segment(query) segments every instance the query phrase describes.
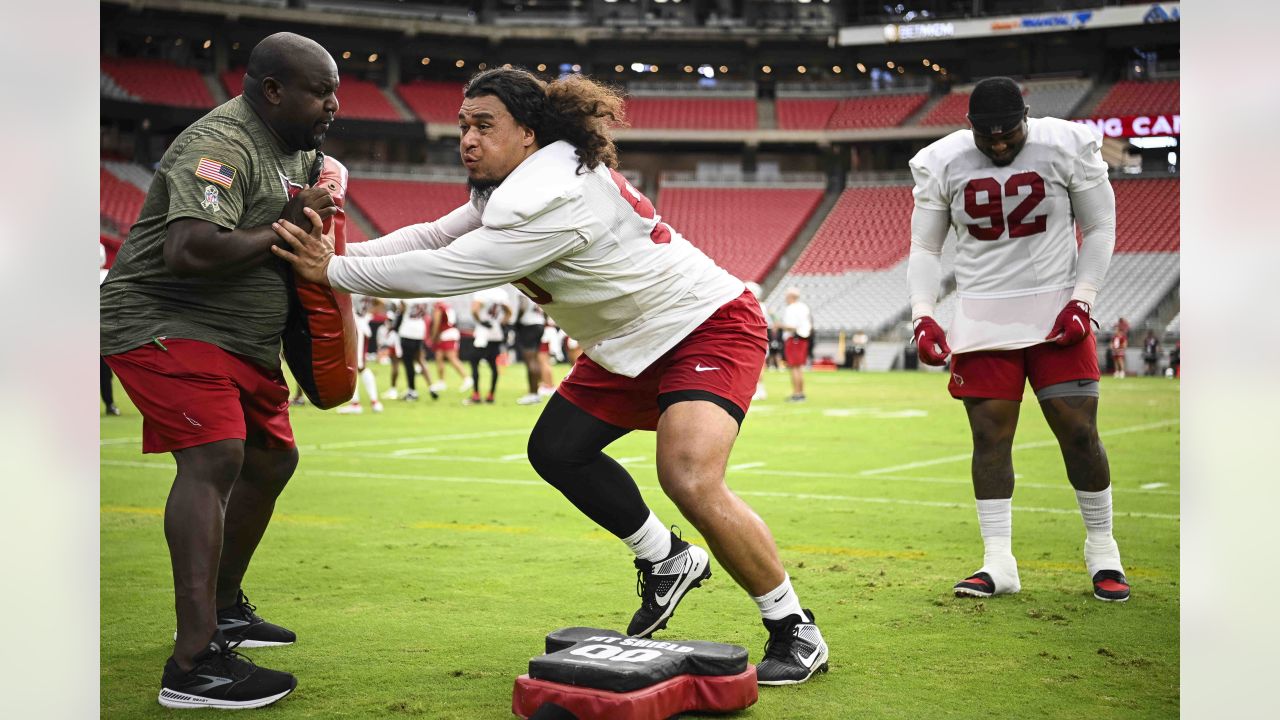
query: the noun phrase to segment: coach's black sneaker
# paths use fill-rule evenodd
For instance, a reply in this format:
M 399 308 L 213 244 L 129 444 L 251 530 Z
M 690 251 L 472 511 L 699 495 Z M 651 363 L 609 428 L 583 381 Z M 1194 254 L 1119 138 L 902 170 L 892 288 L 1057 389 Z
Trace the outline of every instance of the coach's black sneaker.
M 642 599 L 641 607 L 636 611 L 627 629 L 627 635 L 638 637 L 650 637 L 653 632 L 665 628 L 677 605 L 687 592 L 711 576 L 708 554 L 702 548 L 688 543 L 673 534 L 671 552 L 666 559 L 655 563 L 636 558 L 633 563 L 637 569 L 637 593 Z
M 165 665 L 158 701 L 162 706 L 182 709 L 212 707 L 222 709 L 245 709 L 261 707 L 273 703 L 287 695 L 296 688 L 297 680 L 292 674 L 259 667 L 235 651 L 219 631 L 210 642 L 209 647 L 194 658 L 194 667 L 185 673 L 171 657 Z
M 1130 596 L 1130 587 L 1124 574 L 1117 570 L 1100 570 L 1092 578 L 1094 593 L 1094 597 L 1100 600 L 1111 602 L 1126 602 Z
M 217 627 L 225 636 L 229 642 L 245 648 L 290 645 L 296 641 L 296 634 L 290 630 L 266 621 L 256 614 L 256 606 L 250 603 L 241 589 L 236 604 L 219 610 L 217 614 Z
M 756 666 L 758 685 L 775 685 L 798 684 L 806 681 L 816 672 L 826 672 L 828 668 L 828 647 L 815 623 L 812 611 L 806 609 L 807 620 L 798 615 L 791 615 L 780 620 L 763 619 L 764 624 L 769 632 L 763 658 Z

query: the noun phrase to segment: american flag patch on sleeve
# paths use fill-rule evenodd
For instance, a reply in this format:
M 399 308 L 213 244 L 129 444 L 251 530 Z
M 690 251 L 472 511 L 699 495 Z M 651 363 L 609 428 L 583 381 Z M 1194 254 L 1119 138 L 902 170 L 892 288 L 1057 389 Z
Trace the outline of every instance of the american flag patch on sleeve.
M 201 156 L 195 171 L 196 177 L 208 180 L 229 189 L 235 177 L 236 169 L 229 165 Z

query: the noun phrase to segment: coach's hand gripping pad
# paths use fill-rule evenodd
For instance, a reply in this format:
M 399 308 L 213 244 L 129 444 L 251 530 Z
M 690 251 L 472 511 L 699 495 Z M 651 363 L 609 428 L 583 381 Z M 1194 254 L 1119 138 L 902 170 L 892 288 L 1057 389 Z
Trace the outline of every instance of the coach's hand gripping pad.
M 581 720 L 662 720 L 685 711 L 728 712 L 748 707 L 759 699 L 755 666 L 749 665 L 747 649 L 733 645 L 704 641 L 660 641 L 628 637 L 615 631 L 581 627 L 557 630 L 546 636 L 546 654 L 530 660 L 528 674 L 517 678 L 513 694 L 513 713 L 527 719 L 545 703 L 554 703 L 574 713 Z
M 290 290 L 290 311 L 282 339 L 285 358 L 293 375 L 312 404 L 322 409 L 332 408 L 351 400 L 355 389 L 357 374 L 357 334 L 349 294 L 333 288 L 298 279 L 291 270 L 287 273 Z M 318 153 L 317 166 L 313 169 L 311 182 L 328 188 L 339 211 L 325 222 L 324 232 L 333 232 L 335 255 L 345 254 L 345 213 L 343 209 L 348 176 L 346 168 L 336 160 Z

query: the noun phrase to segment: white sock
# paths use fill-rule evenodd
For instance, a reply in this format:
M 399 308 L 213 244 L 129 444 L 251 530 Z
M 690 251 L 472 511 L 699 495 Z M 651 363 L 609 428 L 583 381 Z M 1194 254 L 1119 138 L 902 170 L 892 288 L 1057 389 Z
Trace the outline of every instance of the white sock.
M 371 403 L 377 402 L 378 398 L 376 377 L 371 369 L 367 367 L 361 372 L 361 377 L 368 397 Z
M 1099 492 L 1076 491 L 1077 500 L 1086 529 L 1085 558 L 1090 576 L 1103 569 L 1114 569 L 1123 573 L 1118 547 L 1112 535 L 1113 520 L 1112 497 L 1111 486 Z
M 1019 592 L 1020 588 L 1016 562 L 1011 550 L 1012 530 L 1012 498 L 976 500 L 977 512 L 984 545 L 984 561 L 982 571 L 991 575 L 999 594 Z
M 635 533 L 622 540 L 638 558 L 651 562 L 659 562 L 670 555 L 672 547 L 670 530 L 651 511 L 645 523 Z
M 798 615 L 806 622 L 813 620 L 805 614 L 793 589 L 788 575 L 784 575 L 784 579 L 780 585 L 762 596 L 752 596 L 760 610 L 762 617 L 769 620 L 780 620 L 792 615 Z

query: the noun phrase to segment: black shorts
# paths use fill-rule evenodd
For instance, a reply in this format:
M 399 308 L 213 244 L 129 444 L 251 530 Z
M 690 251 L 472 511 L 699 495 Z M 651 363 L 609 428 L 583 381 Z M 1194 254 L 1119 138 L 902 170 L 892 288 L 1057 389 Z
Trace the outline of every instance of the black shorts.
M 545 327 L 544 325 L 517 325 L 515 332 L 515 342 L 517 350 L 521 353 L 532 352 L 538 351 L 540 346 Z

